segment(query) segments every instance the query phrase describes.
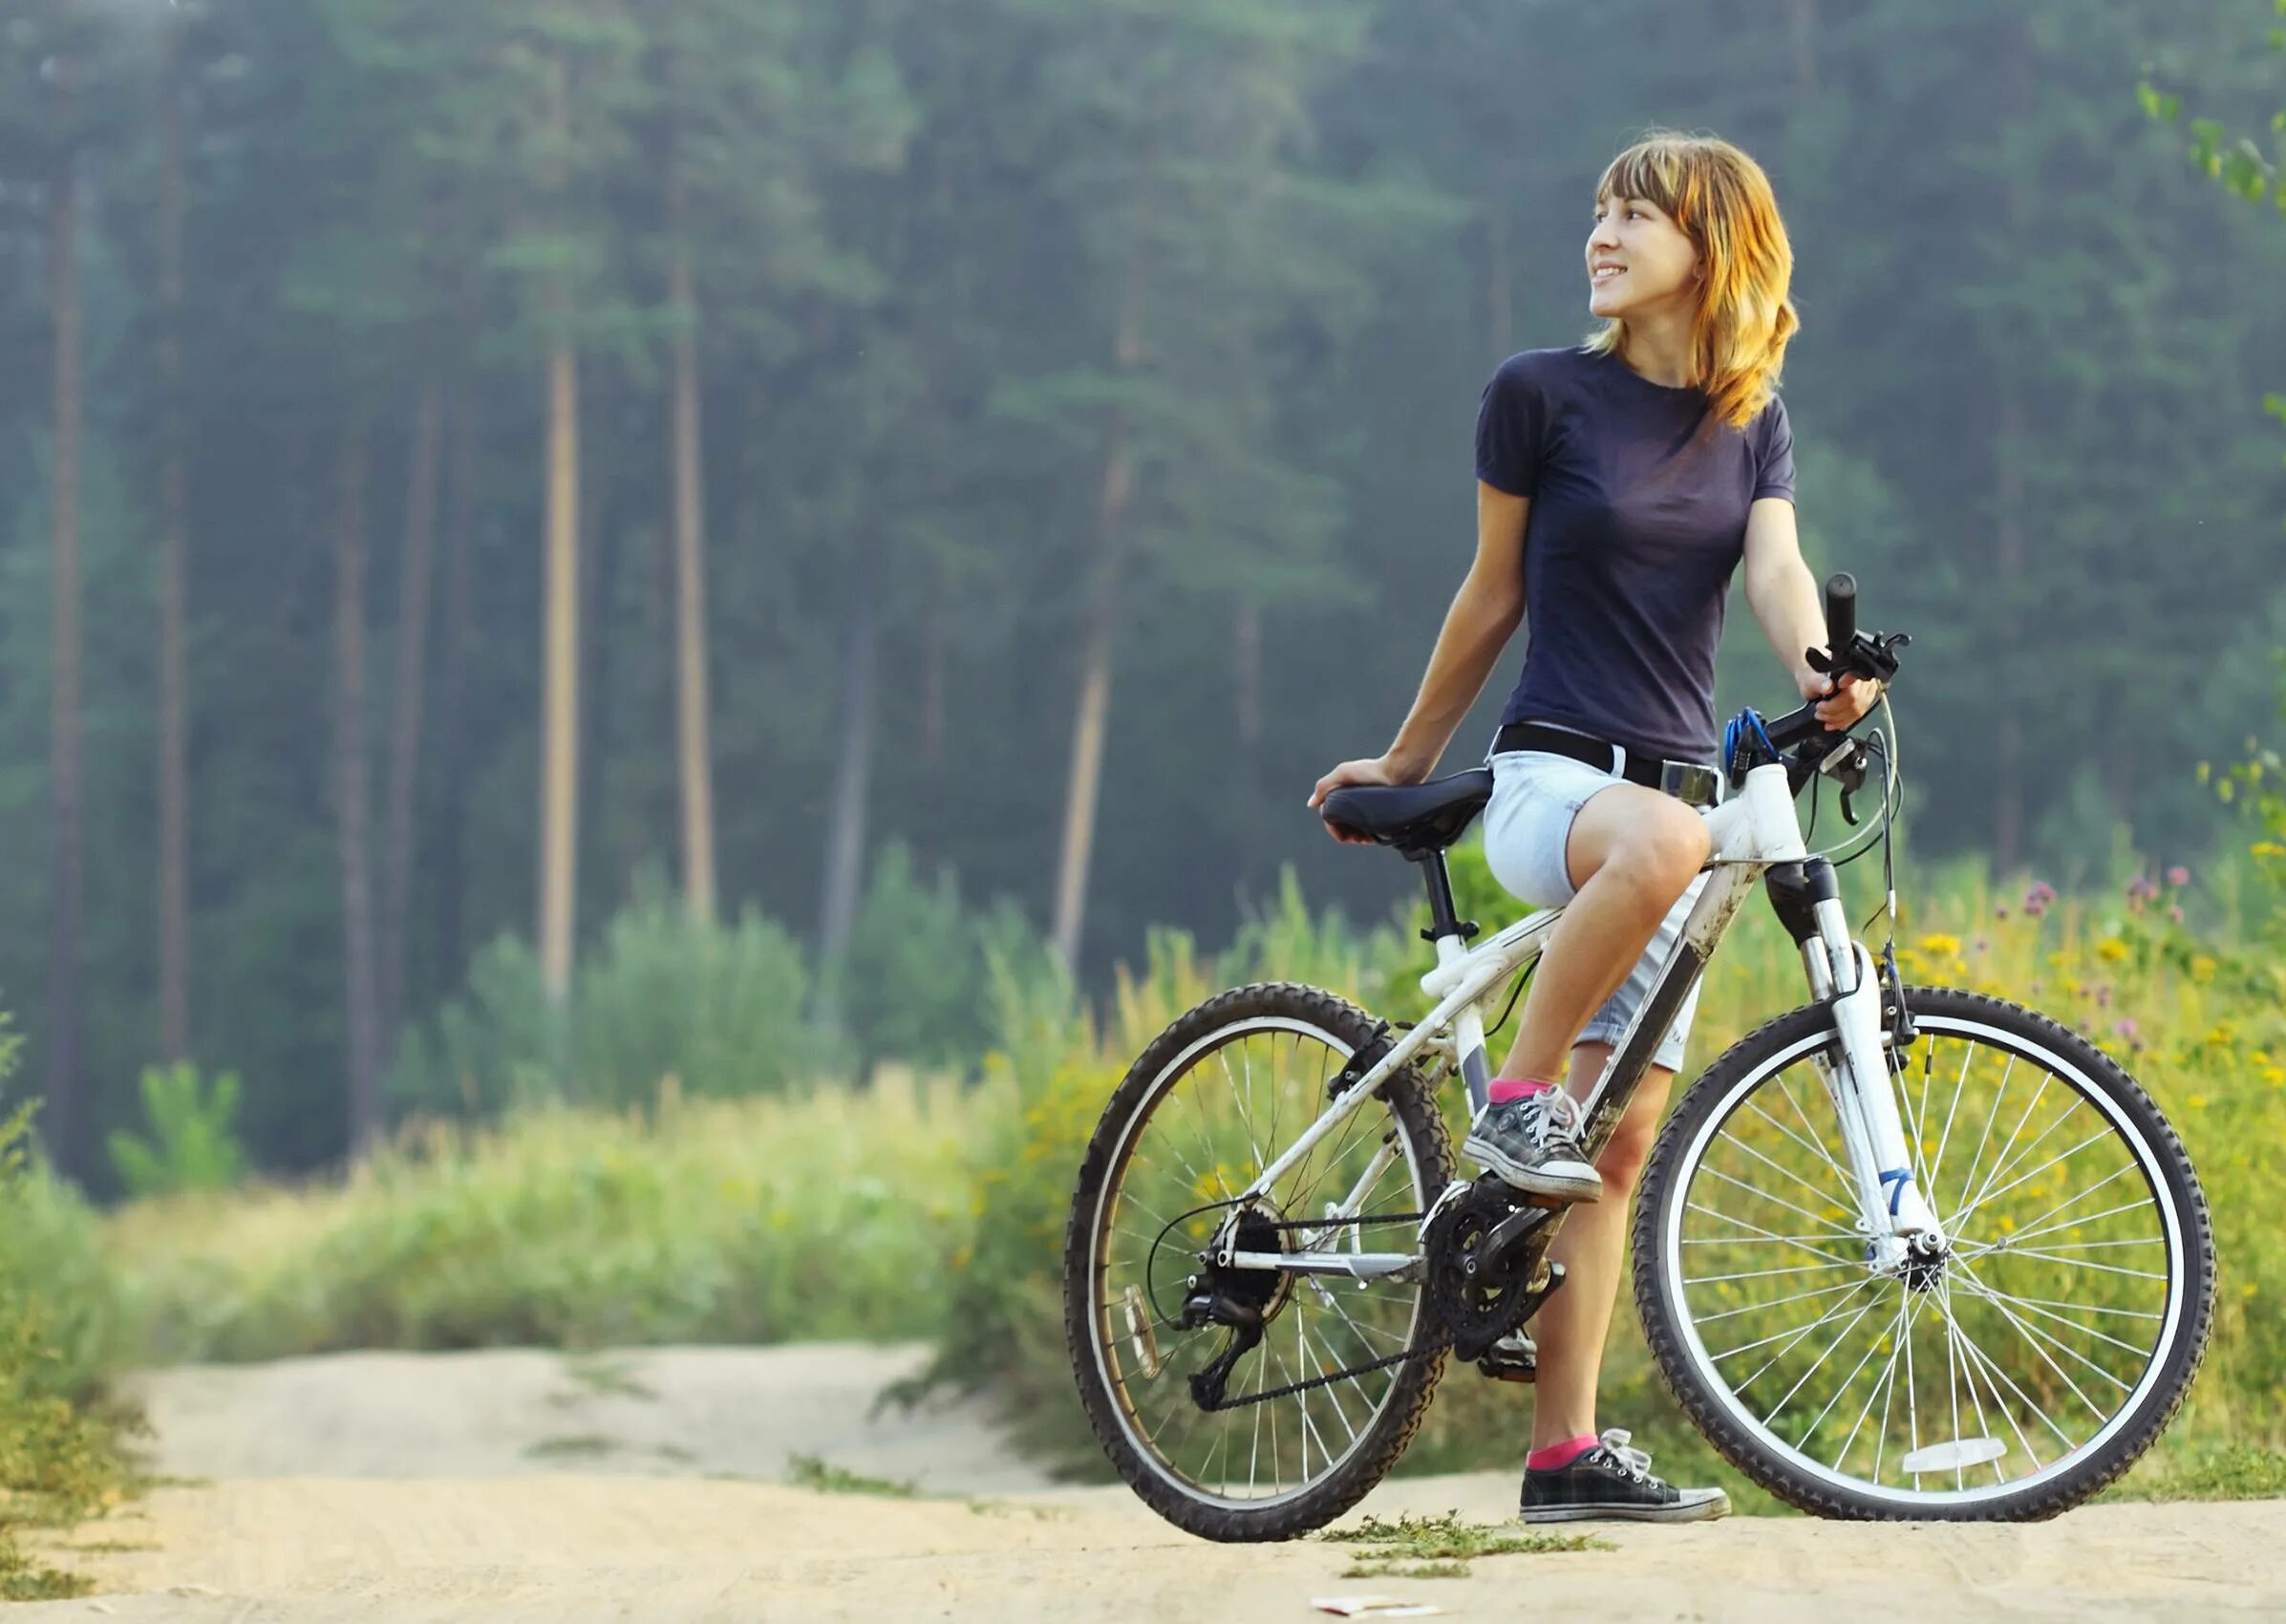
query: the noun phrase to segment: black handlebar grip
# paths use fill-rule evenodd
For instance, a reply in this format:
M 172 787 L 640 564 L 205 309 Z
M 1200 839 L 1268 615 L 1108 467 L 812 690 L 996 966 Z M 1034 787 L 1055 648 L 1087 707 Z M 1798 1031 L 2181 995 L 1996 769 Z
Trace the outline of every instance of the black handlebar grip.
M 1830 577 L 1826 585 L 1826 618 L 1828 636 L 1827 650 L 1837 660 L 1854 640 L 1856 631 L 1856 584 L 1852 575 L 1841 571 Z

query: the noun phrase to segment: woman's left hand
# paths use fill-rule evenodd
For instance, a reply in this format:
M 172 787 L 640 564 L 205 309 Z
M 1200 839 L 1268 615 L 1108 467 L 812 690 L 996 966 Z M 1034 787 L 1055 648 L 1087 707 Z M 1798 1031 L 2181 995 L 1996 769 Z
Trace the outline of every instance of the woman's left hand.
M 1796 673 L 1799 690 L 1805 699 L 1818 701 L 1814 714 L 1821 724 L 1829 731 L 1840 732 L 1855 724 L 1879 701 L 1880 686 L 1850 673 L 1842 673 L 1839 691 L 1835 690 L 1829 677 L 1805 666 Z

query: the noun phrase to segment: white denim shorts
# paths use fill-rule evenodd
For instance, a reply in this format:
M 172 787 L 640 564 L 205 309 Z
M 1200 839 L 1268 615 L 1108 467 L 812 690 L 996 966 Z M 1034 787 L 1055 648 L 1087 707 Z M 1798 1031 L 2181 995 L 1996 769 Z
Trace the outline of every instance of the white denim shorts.
M 1577 812 L 1594 794 L 1627 780 L 1554 752 L 1516 751 L 1490 755 L 1495 789 L 1482 816 L 1485 854 L 1494 878 L 1520 900 L 1540 908 L 1562 907 L 1577 894 L 1568 872 L 1568 837 Z M 1653 988 L 1662 966 L 1709 876 L 1701 872 L 1665 917 L 1648 949 L 1619 989 L 1593 1014 L 1578 1039 L 1616 1045 Z M 1655 1056 L 1655 1065 L 1680 1072 L 1700 988 L 1693 986 Z

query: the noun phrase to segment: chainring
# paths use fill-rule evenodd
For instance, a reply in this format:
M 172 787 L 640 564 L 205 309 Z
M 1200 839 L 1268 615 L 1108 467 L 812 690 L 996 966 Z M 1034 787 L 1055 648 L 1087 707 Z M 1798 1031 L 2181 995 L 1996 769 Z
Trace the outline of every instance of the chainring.
M 1442 1206 L 1429 1224 L 1424 1239 L 1429 1304 L 1452 1338 L 1454 1353 L 1463 1360 L 1473 1360 L 1529 1317 L 1551 1290 L 1556 1278 L 1543 1259 L 1556 1214 L 1550 1211 L 1537 1227 L 1495 1250 L 1488 1244 L 1496 1228 L 1529 1204 L 1527 1197 L 1488 1175 Z

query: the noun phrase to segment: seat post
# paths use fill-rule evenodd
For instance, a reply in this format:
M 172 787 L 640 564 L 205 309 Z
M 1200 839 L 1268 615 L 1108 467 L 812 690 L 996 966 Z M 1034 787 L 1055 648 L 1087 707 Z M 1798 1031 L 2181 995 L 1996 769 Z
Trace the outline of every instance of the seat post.
M 1475 922 L 1458 920 L 1444 850 L 1440 848 L 1406 855 L 1421 867 L 1427 893 L 1432 917 L 1430 926 L 1421 931 L 1422 939 L 1433 942 L 1445 937 L 1455 937 L 1463 942 L 1472 939 L 1480 930 Z

